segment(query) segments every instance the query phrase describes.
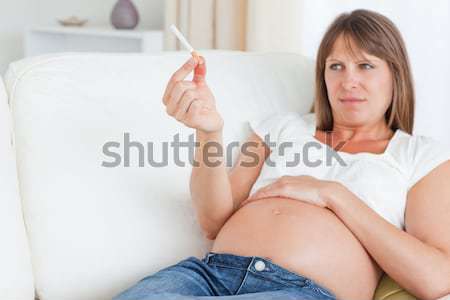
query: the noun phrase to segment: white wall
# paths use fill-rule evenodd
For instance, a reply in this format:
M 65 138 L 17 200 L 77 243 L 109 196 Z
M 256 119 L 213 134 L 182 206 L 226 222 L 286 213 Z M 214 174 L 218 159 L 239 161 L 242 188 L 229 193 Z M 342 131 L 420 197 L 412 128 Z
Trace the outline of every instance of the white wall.
M 3 74 L 9 61 L 16 59 L 22 56 L 22 33 L 24 28 L 29 25 L 34 23 L 37 19 L 37 15 L 35 14 L 37 6 L 36 0 L 0 0 L 0 74 Z
M 5 73 L 8 63 L 23 57 L 23 33 L 25 29 L 35 25 L 56 25 L 56 19 L 68 17 L 73 15 L 89 19 L 89 25 L 105 25 L 109 24 L 109 17 L 116 0 L 0 0 L 0 75 Z M 139 11 L 141 18 L 138 28 L 153 29 L 163 29 L 164 0 L 133 0 Z

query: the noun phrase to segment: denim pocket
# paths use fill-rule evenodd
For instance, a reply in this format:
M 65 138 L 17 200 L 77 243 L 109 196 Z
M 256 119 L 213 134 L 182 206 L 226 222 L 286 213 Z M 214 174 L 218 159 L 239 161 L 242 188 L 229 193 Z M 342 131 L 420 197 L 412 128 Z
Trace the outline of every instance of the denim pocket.
M 268 273 L 250 271 L 253 276 L 257 277 L 262 280 L 273 283 L 275 288 L 277 286 L 280 288 L 301 289 L 305 286 L 305 284 L 303 280 L 282 278 L 276 275 Z
M 234 295 L 241 285 L 245 278 L 246 271 L 236 267 L 222 265 L 222 264 L 213 263 L 209 262 L 208 267 L 211 272 L 218 280 L 229 295 Z

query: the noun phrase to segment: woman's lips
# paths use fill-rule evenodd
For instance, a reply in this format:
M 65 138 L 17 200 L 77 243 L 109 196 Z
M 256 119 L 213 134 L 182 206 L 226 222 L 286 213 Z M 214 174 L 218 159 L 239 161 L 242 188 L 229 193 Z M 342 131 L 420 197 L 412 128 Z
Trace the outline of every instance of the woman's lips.
M 341 98 L 343 99 L 339 99 L 342 103 L 351 104 L 358 104 L 366 102 L 366 100 L 365 99 L 353 98 Z

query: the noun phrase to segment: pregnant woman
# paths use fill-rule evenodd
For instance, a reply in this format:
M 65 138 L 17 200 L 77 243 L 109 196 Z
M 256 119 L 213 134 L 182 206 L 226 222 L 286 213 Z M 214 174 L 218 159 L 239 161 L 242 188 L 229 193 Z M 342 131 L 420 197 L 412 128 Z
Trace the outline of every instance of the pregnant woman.
M 223 156 L 214 167 L 203 159 L 208 141 L 222 144 L 223 120 L 215 107 L 215 99 L 205 80 L 206 66 L 204 58 L 192 59 L 175 72 L 168 83 L 163 100 L 168 114 L 189 127 L 196 129 L 196 138 L 200 145 L 196 150 L 196 160 L 200 165 L 192 167 L 191 192 L 199 222 L 207 238 L 214 240 L 212 250 L 202 259 L 190 257 L 147 277 L 117 296 L 115 300 L 172 299 L 320 299 L 371 300 L 383 270 L 409 292 L 421 299 L 435 299 L 450 293 L 450 186 L 445 182 L 450 176 L 450 152 L 437 141 L 427 137 L 412 135 L 414 115 L 414 93 L 407 53 L 401 35 L 393 23 L 382 15 L 366 10 L 356 10 L 349 14 L 342 14 L 331 24 L 324 36 L 317 55 L 314 113 L 304 116 L 294 113 L 273 115 L 263 120 L 250 122 L 253 132 L 247 141 L 255 145 L 250 153 L 242 151 L 233 169 L 228 173 Z M 276 143 L 276 147 L 269 147 L 266 136 Z M 193 81 L 184 80 L 193 70 Z M 290 143 L 290 148 L 279 145 Z

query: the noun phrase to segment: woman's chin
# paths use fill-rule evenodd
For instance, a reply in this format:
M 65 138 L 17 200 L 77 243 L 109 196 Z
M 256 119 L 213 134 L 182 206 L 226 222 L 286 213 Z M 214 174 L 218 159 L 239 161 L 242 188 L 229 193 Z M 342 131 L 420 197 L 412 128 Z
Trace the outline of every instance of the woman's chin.
M 367 124 L 370 120 L 370 116 L 367 114 L 362 112 L 358 112 L 350 111 L 352 112 L 347 112 L 339 114 L 338 113 L 339 117 L 334 119 L 339 123 L 341 123 L 344 125 L 351 127 L 367 125 Z

